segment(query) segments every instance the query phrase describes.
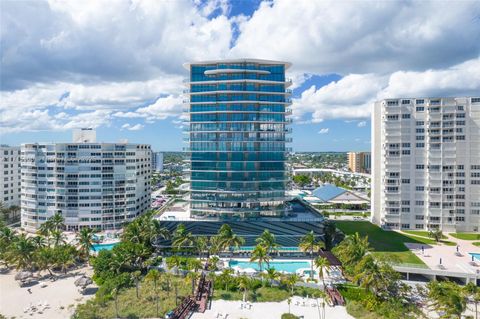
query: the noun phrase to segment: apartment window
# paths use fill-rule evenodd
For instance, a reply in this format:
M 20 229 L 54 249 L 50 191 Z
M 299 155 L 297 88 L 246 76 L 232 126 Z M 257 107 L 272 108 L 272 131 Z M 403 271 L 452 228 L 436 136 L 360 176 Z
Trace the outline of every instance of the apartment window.
M 471 165 L 471 169 L 474 170 L 480 170 L 480 165 Z
M 415 227 L 417 229 L 423 229 L 423 224 L 416 224 Z
M 423 164 L 417 164 L 416 166 L 416 170 L 417 169 L 423 170 L 425 167 L 425 165 Z
M 398 106 L 398 101 L 387 101 L 387 105 L 390 106 Z
M 410 104 L 410 100 L 402 100 L 402 105 L 409 105 Z
M 416 186 L 416 191 L 424 191 L 424 186 Z
M 417 99 L 416 102 L 416 104 L 424 104 L 424 99 Z
M 424 148 L 425 146 L 425 144 L 423 143 L 416 143 L 416 147 L 419 148 Z
M 416 121 L 416 126 L 423 126 L 424 125 L 424 121 Z
M 458 111 L 464 111 L 464 106 L 462 105 L 458 105 L 457 108 Z
M 410 179 L 403 179 L 401 180 L 402 184 L 410 184 Z
M 456 216 L 455 220 L 458 222 L 464 222 L 465 221 L 465 217 L 461 216 Z
M 402 155 L 410 155 L 410 150 L 402 150 Z
M 456 125 L 459 125 L 464 126 L 466 122 L 463 120 L 457 120 L 456 123 Z
M 465 118 L 465 113 L 457 113 L 456 116 L 456 118 Z
M 387 120 L 397 120 L 399 119 L 398 115 L 388 115 L 387 118 Z
M 417 106 L 416 108 L 416 112 L 424 112 L 425 108 L 422 106 L 423 107 Z
M 402 119 L 410 119 L 411 115 L 410 117 L 410 114 L 402 114 Z
M 424 220 L 424 216 L 422 215 L 416 215 L 415 218 L 417 220 Z
M 471 98 L 471 103 L 480 103 L 480 98 L 476 97 L 475 98 Z
M 410 224 L 402 224 L 401 227 L 407 229 L 411 228 L 410 227 Z
M 410 212 L 410 208 L 408 207 L 402 207 L 401 210 L 402 213 L 409 213 Z
M 456 140 L 465 140 L 465 135 L 457 135 L 456 138 Z
M 422 128 L 417 128 L 416 131 L 416 133 L 423 133 L 426 131 Z
M 410 201 L 408 200 L 402 200 L 401 203 L 402 205 L 406 206 L 410 205 Z

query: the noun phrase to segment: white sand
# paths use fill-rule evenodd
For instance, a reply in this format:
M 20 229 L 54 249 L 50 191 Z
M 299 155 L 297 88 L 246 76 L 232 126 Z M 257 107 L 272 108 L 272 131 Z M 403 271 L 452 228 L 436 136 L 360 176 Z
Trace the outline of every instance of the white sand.
M 32 286 L 24 287 L 20 287 L 18 283 L 14 278 L 16 271 L 11 271 L 6 274 L 0 274 L 0 313 L 7 317 L 24 318 L 31 318 L 60 319 L 69 318 L 73 313 L 76 305 L 80 303 L 84 303 L 87 299 L 92 298 L 93 294 L 83 296 L 74 284 L 75 280 L 84 274 L 91 276 L 91 268 L 83 268 L 68 272 L 66 278 L 59 278 L 53 282 L 47 279 L 39 281 L 39 283 Z M 45 310 L 41 315 L 37 312 L 32 315 L 24 313 L 24 309 L 32 305 L 36 305 L 40 302 L 41 303 L 47 302 L 51 307 Z M 47 287 L 41 288 L 41 284 L 47 284 Z M 31 295 L 27 290 L 29 287 L 31 291 Z
M 209 319 L 216 318 L 216 313 L 228 314 L 227 319 L 234 319 L 246 318 L 253 319 L 279 319 L 283 313 L 288 313 L 288 305 L 287 301 L 277 302 L 272 302 L 252 303 L 253 305 L 251 309 L 241 309 L 242 302 L 238 301 L 227 301 L 219 300 L 212 302 L 212 307 L 204 313 L 194 313 L 191 319 Z M 297 300 L 308 300 L 305 298 L 297 297 L 293 297 L 290 307 L 290 312 L 295 315 L 300 316 L 304 316 L 305 319 L 311 319 L 322 318 L 319 312 L 319 308 L 311 305 L 316 303 L 315 299 L 310 299 L 306 302 L 307 306 L 294 305 Z M 325 309 L 326 318 L 345 319 L 354 318 L 348 314 L 345 307 L 335 306 L 337 307 L 331 307 L 327 305 Z M 320 312 L 324 311 L 320 307 Z

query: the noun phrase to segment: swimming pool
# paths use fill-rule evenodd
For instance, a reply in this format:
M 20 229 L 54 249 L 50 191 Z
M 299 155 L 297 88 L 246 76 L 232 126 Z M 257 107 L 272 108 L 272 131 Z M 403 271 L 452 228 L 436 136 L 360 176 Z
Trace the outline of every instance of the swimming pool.
M 476 260 L 480 261 L 480 253 L 468 253 L 476 259 Z
M 118 242 L 114 243 L 104 244 L 93 244 L 92 251 L 108 250 L 112 250 L 114 246 L 118 244 Z
M 269 264 L 270 268 L 275 268 L 276 271 L 285 271 L 291 273 L 295 273 L 298 269 L 305 268 L 310 268 L 310 263 L 307 261 L 271 261 Z M 261 270 L 257 262 L 253 262 L 236 260 L 232 260 L 228 263 L 230 268 L 237 267 L 244 269 L 248 268 L 252 268 L 258 271 Z M 266 263 L 261 266 L 264 271 L 267 267 Z

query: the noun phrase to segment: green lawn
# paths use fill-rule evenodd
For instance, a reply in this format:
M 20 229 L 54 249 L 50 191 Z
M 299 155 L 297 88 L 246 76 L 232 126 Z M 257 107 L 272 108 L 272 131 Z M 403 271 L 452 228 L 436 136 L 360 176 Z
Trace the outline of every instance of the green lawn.
M 480 247 L 480 242 L 474 242 L 473 245 L 478 246 Z
M 336 226 L 346 234 L 353 234 L 356 232 L 363 236 L 367 235 L 371 245 L 377 255 L 388 255 L 398 258 L 400 263 L 406 263 L 424 265 L 423 261 L 411 252 L 403 243 L 434 244 L 433 240 L 416 236 L 402 234 L 392 231 L 386 231 L 371 223 L 366 221 L 336 221 Z
M 404 230 L 403 232 L 414 235 L 419 236 L 430 238 L 429 236 L 429 232 L 428 231 L 424 231 L 408 230 Z M 442 239 L 447 239 L 448 237 L 444 235 L 442 235 Z
M 450 233 L 451 236 L 459 239 L 466 240 L 480 240 L 480 234 L 478 233 Z

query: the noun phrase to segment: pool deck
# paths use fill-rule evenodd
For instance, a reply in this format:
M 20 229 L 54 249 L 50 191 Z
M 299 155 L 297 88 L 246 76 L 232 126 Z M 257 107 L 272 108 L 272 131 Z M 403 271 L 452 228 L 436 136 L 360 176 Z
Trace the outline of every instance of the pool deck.
M 472 256 L 468 253 L 480 253 L 480 248 L 472 244 L 472 241 L 461 240 L 445 234 L 448 238 L 447 240 L 457 243 L 459 247 L 459 254 L 457 255 L 456 246 L 448 246 L 443 244 L 437 245 L 431 245 L 406 243 L 406 246 L 426 264 L 431 269 L 445 270 L 445 271 L 465 273 L 477 273 L 480 269 L 480 261 L 475 261 L 475 264 L 472 264 Z M 424 248 L 424 254 L 422 254 L 422 245 Z M 440 258 L 441 260 L 441 267 L 440 264 Z

